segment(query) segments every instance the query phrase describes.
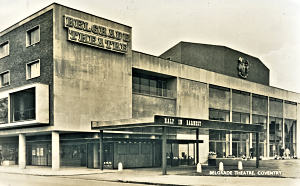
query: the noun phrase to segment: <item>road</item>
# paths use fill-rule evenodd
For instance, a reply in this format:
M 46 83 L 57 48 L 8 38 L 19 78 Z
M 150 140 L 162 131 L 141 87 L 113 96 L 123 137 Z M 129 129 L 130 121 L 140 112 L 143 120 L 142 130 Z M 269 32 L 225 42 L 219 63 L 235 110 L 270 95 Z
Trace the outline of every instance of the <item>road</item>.
M 110 182 L 97 180 L 77 179 L 73 176 L 74 177 L 70 177 L 48 176 L 38 176 L 28 175 L 16 174 L 0 173 L 0 186 L 118 186 L 123 185 L 121 186 L 126 186 L 133 185 L 129 183 Z M 138 186 L 142 186 L 142 184 L 134 184 L 134 185 Z
M 126 186 L 132 185 L 137 186 L 141 186 L 144 184 L 114 182 L 99 180 L 94 179 L 92 176 L 83 176 L 85 175 L 77 176 L 38 176 L 18 174 L 0 173 L 0 186 L 63 186 L 121 186 L 119 185 Z M 272 186 L 276 185 L 281 186 L 300 186 L 300 179 L 282 178 L 264 178 L 242 177 L 219 177 L 209 176 L 211 177 L 203 176 L 193 176 L 198 180 L 190 185 L 199 186 L 241 186 L 239 185 L 248 186 L 254 185 L 261 186 L 259 185 L 268 186 Z M 180 186 L 181 185 L 187 185 L 181 183 L 188 179 L 192 177 L 187 176 L 169 175 L 173 177 L 172 180 L 178 180 L 177 184 L 181 182 Z

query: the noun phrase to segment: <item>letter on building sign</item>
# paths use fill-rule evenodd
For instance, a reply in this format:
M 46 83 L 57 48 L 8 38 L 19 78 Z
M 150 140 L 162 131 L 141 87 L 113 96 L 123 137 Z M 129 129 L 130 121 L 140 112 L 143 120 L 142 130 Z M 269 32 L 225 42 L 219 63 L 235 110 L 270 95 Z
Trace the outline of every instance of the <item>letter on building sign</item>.
M 123 53 L 127 53 L 130 40 L 130 34 L 123 31 L 118 30 L 91 22 L 87 21 L 77 18 L 71 16 L 65 15 L 64 18 L 64 27 L 68 29 L 68 40 L 73 42 L 80 43 L 100 48 L 112 51 Z
M 172 124 L 173 126 L 174 122 L 174 119 L 172 118 L 164 118 L 165 121 L 163 122 L 166 124 Z

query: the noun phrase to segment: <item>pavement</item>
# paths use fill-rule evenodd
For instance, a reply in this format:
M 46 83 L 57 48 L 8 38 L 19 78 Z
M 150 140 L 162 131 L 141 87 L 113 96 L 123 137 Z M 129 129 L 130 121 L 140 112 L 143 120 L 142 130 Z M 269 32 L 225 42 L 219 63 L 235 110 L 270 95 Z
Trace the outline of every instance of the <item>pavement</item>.
M 225 166 L 223 172 L 218 172 L 218 167 L 214 167 L 205 165 L 202 166 L 202 173 L 197 173 L 195 166 L 190 166 L 168 167 L 167 175 L 161 175 L 161 168 L 147 168 L 125 169 L 121 171 L 109 169 L 105 169 L 102 171 L 98 169 L 90 169 L 82 167 L 62 167 L 60 170 L 54 171 L 49 167 L 35 166 L 27 166 L 26 169 L 19 169 L 18 165 L 10 166 L 0 166 L 0 172 L 12 174 L 20 174 L 40 176 L 54 176 L 65 177 L 75 179 L 97 180 L 114 182 L 135 183 L 155 185 L 196 185 L 200 183 L 207 185 L 214 185 L 219 182 L 222 185 L 226 185 L 224 179 L 229 186 L 231 182 L 230 178 L 235 177 L 235 183 L 240 181 L 244 185 L 260 180 L 259 185 L 263 185 L 264 181 L 268 184 L 270 183 L 270 179 L 272 179 L 271 184 L 275 179 L 281 186 L 281 182 L 286 185 L 287 182 L 296 182 L 292 185 L 300 185 L 300 160 L 265 160 L 261 162 L 261 167 L 257 169 L 254 167 L 246 167 L 242 170 L 237 170 L 237 167 L 229 166 Z M 253 180 L 248 183 L 242 180 Z M 262 176 L 258 174 L 262 172 Z M 276 173 L 281 172 L 280 175 Z

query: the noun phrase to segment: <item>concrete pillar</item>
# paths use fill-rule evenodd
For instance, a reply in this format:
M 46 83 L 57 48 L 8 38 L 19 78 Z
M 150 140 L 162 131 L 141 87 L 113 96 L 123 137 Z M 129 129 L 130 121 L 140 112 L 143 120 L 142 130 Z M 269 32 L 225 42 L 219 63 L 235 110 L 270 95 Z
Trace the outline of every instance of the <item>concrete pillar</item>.
M 253 120 L 252 116 L 253 112 L 253 104 L 252 106 L 253 99 L 253 95 L 254 94 L 250 93 L 250 119 L 249 123 L 252 124 L 253 124 Z M 249 155 L 249 151 L 250 147 L 251 149 L 253 145 L 252 146 L 253 141 L 252 138 L 253 140 L 252 133 L 249 133 L 249 148 L 247 149 L 248 151 L 247 151 Z M 249 156 L 248 154 L 247 156 Z
M 103 170 L 103 166 L 104 168 L 103 163 L 104 163 L 103 160 L 104 159 L 103 156 L 104 152 L 103 154 L 104 150 L 103 143 L 103 130 L 100 130 L 99 141 L 99 150 L 100 154 L 99 158 L 100 166 L 99 165 L 100 170 Z
M 230 155 L 231 155 L 230 152 L 230 134 L 227 134 L 226 132 L 226 145 L 225 143 L 226 149 L 226 157 Z
M 167 174 L 167 161 L 166 154 L 167 142 L 166 144 L 167 139 L 166 132 L 167 128 L 163 126 L 162 129 L 162 174 L 165 175 Z
M 25 134 L 19 134 L 19 158 L 18 156 L 19 160 L 18 158 L 19 162 L 18 162 L 19 164 L 19 168 L 21 169 L 25 169 L 26 167 L 26 138 Z
M 59 132 L 55 131 L 52 131 L 52 170 L 59 170 L 60 168 L 60 139 Z
M 258 154 L 260 154 L 259 149 L 259 133 L 256 133 L 256 168 L 260 167 L 259 166 L 259 159 L 260 155 Z
M 267 135 L 266 139 L 267 137 L 266 142 L 266 154 L 267 152 L 266 156 L 267 155 L 266 157 L 269 157 L 270 155 L 270 135 L 269 137 L 270 129 L 270 125 L 269 127 L 270 119 L 270 100 L 268 96 L 267 101 L 267 133 L 266 137 Z
M 247 139 L 246 142 L 246 157 L 249 157 L 250 156 L 250 152 L 249 141 L 251 140 Z M 250 132 L 249 135 L 251 134 Z
M 232 93 L 232 89 L 230 89 L 230 116 L 229 121 L 232 122 L 232 104 L 233 106 L 232 102 L 232 98 L 233 94 Z M 232 131 L 230 131 L 229 138 L 229 152 L 231 156 L 232 154 Z
M 284 126 L 285 120 L 285 105 L 284 107 L 285 103 L 283 99 L 283 105 L 282 103 L 283 107 L 283 114 L 282 129 L 282 146 L 285 150 L 285 126 L 284 128 L 285 124 Z
M 253 144 L 253 136 L 251 132 L 249 135 L 249 145 L 251 149 L 253 147 L 252 142 Z
M 93 145 L 93 167 L 95 168 L 99 168 L 99 156 L 98 145 L 99 144 L 95 143 Z
M 199 141 L 198 143 L 199 137 L 199 129 L 196 129 L 196 166 L 199 162 Z

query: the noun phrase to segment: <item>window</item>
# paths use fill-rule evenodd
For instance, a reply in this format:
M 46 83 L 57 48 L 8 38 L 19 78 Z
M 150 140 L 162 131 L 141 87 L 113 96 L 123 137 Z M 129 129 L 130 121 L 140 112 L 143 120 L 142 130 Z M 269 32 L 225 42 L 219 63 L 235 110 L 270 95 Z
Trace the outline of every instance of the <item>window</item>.
M 11 113 L 12 121 L 15 122 L 19 121 L 30 120 L 35 119 L 35 88 L 32 88 L 17 92 L 11 94 Z
M 282 118 L 270 117 L 269 120 L 270 120 L 269 125 L 269 134 L 270 152 L 269 156 L 274 156 L 277 154 L 279 154 L 279 151 L 283 144 L 282 137 L 282 131 L 283 119 Z
M 5 42 L 0 44 L 0 58 L 2 58 L 9 55 L 9 42 L 7 41 Z
M 3 124 L 8 123 L 8 98 L 4 98 L 0 99 L 0 124 Z
M 40 75 L 40 61 L 38 60 L 31 62 L 26 65 L 26 71 L 27 71 L 26 75 L 27 77 L 25 78 L 30 79 L 37 77 L 41 76 Z
M 10 83 L 10 75 L 9 71 L 7 71 L 0 74 L 0 87 L 8 86 Z
M 40 40 L 40 27 L 38 26 L 35 27 L 27 31 L 26 38 L 26 46 L 30 46 L 35 44 L 39 42 Z
M 228 121 L 229 121 L 229 111 L 224 110 L 212 109 L 210 107 L 209 112 L 209 119 L 212 120 Z
M 172 91 L 167 89 L 167 79 L 159 77 L 157 77 L 141 74 L 134 74 L 132 80 L 132 82 L 133 92 L 138 93 L 146 94 L 151 95 L 166 97 L 173 97 Z
M 249 118 L 249 114 L 247 113 L 236 112 L 232 112 L 232 121 L 234 122 L 248 124 L 250 119 Z

